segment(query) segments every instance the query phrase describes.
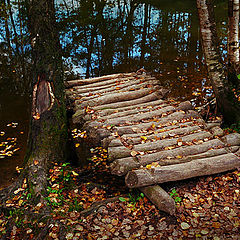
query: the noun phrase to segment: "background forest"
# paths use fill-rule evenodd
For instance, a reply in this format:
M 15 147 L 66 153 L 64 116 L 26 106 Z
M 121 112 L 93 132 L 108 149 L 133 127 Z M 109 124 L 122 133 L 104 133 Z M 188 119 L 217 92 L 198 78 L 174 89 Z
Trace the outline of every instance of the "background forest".
M 65 145 L 71 133 L 73 138 L 87 138 L 86 133 L 76 128 L 70 130 L 67 122 L 63 81 L 100 76 L 109 74 L 131 72 L 144 68 L 158 79 L 162 85 L 170 90 L 169 96 L 181 101 L 189 100 L 197 111 L 213 104 L 213 109 L 217 111 L 213 83 L 207 73 L 212 59 L 207 57 L 203 31 L 204 27 L 198 19 L 200 4 L 204 3 L 208 4 L 212 1 L 185 1 L 165 0 L 161 1 L 121 0 L 48 0 L 2 0 L 0 7 L 0 183 L 0 188 L 7 186 L 20 176 L 10 187 L 0 191 L 0 196 L 3 203 L 0 207 L 0 228 L 5 238 L 22 239 L 65 239 L 130 239 L 150 239 L 154 236 L 158 239 L 186 237 L 206 240 L 209 233 L 214 240 L 222 236 L 237 240 L 239 224 L 237 207 L 239 191 L 239 170 L 225 174 L 175 183 L 164 186 L 177 206 L 176 216 L 165 215 L 152 205 L 143 193 L 134 190 L 129 191 L 120 177 L 113 178 L 107 166 L 107 150 L 100 147 L 92 148 L 83 168 L 75 168 L 66 162 Z M 217 62 L 224 64 L 219 68 L 224 74 L 228 69 L 228 2 L 223 0 L 216 0 L 207 10 L 215 12 L 216 27 L 219 40 L 215 46 L 220 52 Z M 202 112 L 204 116 L 211 117 L 211 110 L 209 106 L 206 112 Z M 81 149 L 81 142 L 77 142 L 74 147 Z M 98 212 L 98 206 L 107 205 Z M 25 155 L 25 167 L 21 166 Z M 221 118 L 213 116 L 218 123 Z M 8 191 L 14 196 L 9 198 Z M 231 93 L 237 94 L 229 88 Z

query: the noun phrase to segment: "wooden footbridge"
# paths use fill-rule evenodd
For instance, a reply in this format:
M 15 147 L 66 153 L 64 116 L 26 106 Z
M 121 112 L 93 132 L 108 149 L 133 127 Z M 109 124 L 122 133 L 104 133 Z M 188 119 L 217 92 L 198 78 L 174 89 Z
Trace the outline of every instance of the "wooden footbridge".
M 125 176 L 126 185 L 130 188 L 138 188 L 161 210 L 174 214 L 175 206 L 173 199 L 157 184 L 200 176 L 214 174 L 234 169 L 240 166 L 240 134 L 235 133 L 223 136 L 223 132 L 216 122 L 207 124 L 193 108 L 189 101 L 180 102 L 167 98 L 167 91 L 160 85 L 158 80 L 141 69 L 135 73 L 122 73 L 82 80 L 67 81 L 67 97 L 72 101 L 74 108 L 73 122 L 82 124 L 93 144 L 101 145 L 108 150 L 111 173 L 121 176 Z

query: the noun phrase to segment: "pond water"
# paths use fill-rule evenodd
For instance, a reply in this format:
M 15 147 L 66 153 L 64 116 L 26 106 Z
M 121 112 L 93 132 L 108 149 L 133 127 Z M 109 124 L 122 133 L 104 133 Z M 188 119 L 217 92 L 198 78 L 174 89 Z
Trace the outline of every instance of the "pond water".
M 199 38 L 198 20 L 195 2 L 191 0 L 179 1 L 174 0 L 148 1 L 79 1 L 62 1 L 58 0 L 57 5 L 58 24 L 64 56 L 66 79 L 78 77 L 90 77 L 113 73 L 135 71 L 142 67 L 156 75 L 163 85 L 171 90 L 170 95 L 180 99 L 189 99 L 196 105 L 202 104 L 205 100 L 206 96 L 210 96 L 212 91 L 209 85 L 203 59 Z M 23 54 L 27 55 L 14 63 L 10 63 L 6 47 L 2 47 L 7 40 L 0 36 L 0 187 L 8 184 L 16 175 L 16 167 L 21 167 L 25 154 L 28 130 L 30 101 L 29 94 L 29 83 L 25 80 L 31 78 L 26 72 L 22 74 L 20 66 L 26 60 L 26 65 L 30 63 L 26 50 L 30 43 L 26 42 Z M 226 42 L 226 31 L 227 7 L 225 1 L 216 1 L 215 9 L 218 31 L 221 41 L 220 46 L 224 57 Z M 20 33 L 19 17 L 16 12 L 16 31 Z M 0 25 L 2 32 L 6 36 L 4 21 Z M 10 31 L 12 26 L 9 22 Z

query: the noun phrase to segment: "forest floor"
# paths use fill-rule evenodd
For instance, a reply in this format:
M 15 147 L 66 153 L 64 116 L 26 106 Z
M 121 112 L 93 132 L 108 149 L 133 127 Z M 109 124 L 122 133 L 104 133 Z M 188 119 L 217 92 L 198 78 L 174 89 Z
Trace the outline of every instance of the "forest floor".
M 86 165 L 82 168 L 75 168 L 68 164 L 54 164 L 49 171 L 48 186 L 48 195 L 45 202 L 50 210 L 48 215 L 43 216 L 41 210 L 45 208 L 44 204 L 31 205 L 31 196 L 25 179 L 22 187 L 16 190 L 13 197 L 6 202 L 6 209 L 0 213 L 0 239 L 89 239 L 110 239 L 114 240 L 121 239 L 234 239 L 240 239 L 240 198 L 239 193 L 240 171 L 236 170 L 231 172 L 166 184 L 161 186 L 175 199 L 177 207 L 176 215 L 171 216 L 159 211 L 144 195 L 136 190 L 130 190 L 126 188 L 123 178 L 113 176 L 109 171 L 107 160 L 107 151 L 100 147 L 91 149 L 91 154 Z M 85 133 L 74 128 L 73 133 L 74 138 L 85 138 Z M 80 146 L 76 142 L 76 147 Z

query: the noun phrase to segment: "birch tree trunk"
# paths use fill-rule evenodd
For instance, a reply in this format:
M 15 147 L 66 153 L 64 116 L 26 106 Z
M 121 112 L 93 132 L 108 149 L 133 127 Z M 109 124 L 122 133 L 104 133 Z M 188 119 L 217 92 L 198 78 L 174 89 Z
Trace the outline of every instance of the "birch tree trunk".
M 231 124 L 240 121 L 240 109 L 239 104 L 236 100 L 230 88 L 225 75 L 218 47 L 219 46 L 217 38 L 216 25 L 214 15 L 213 5 L 211 0 L 197 0 L 197 4 L 200 26 L 201 35 L 202 39 L 202 46 L 204 54 L 210 80 L 216 97 L 218 109 L 223 114 L 224 120 L 227 124 Z
M 229 82 L 236 86 L 238 86 L 239 85 L 237 75 L 239 72 L 238 68 L 239 66 L 239 0 L 229 0 L 228 3 L 228 74 Z

